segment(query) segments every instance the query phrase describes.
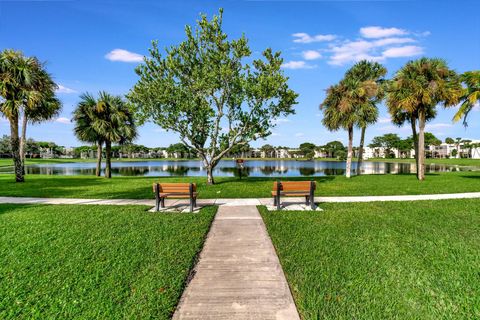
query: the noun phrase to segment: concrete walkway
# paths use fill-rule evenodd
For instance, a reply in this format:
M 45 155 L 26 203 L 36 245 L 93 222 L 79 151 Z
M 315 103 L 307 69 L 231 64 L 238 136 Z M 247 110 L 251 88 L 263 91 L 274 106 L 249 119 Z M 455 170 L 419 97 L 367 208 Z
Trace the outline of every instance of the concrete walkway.
M 174 315 L 172 319 L 251 319 L 294 320 L 299 318 L 294 302 L 277 256 L 262 219 L 255 206 L 221 206 L 214 220 L 197 264 L 194 270 L 194 275 L 184 292 Z
M 65 198 L 47 198 L 25 197 L 0 197 L 0 203 L 25 204 L 73 204 L 96 205 L 141 205 L 154 206 L 154 200 L 146 199 L 87 199 Z M 315 197 L 315 202 L 321 203 L 324 202 L 363 202 L 386 201 L 408 201 L 431 200 L 454 199 L 480 198 L 480 192 L 474 192 L 470 193 L 437 194 L 421 195 L 404 195 L 382 196 L 362 196 L 340 197 Z M 226 206 L 245 206 L 268 205 L 272 204 L 272 198 L 257 198 L 243 199 L 240 198 L 236 199 L 200 199 L 197 201 L 199 206 L 211 205 Z M 304 198 L 283 198 L 281 203 L 304 203 Z M 187 202 L 184 200 L 167 199 L 166 206 L 182 205 Z

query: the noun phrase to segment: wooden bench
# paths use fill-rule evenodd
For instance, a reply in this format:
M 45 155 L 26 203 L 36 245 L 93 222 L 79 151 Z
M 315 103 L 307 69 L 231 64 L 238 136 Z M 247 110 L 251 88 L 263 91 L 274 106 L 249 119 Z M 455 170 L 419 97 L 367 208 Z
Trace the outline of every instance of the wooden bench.
M 195 183 L 153 183 L 153 191 L 155 194 L 156 204 L 155 208 L 158 212 L 160 207 L 165 209 L 165 199 L 168 198 L 184 199 L 187 198 L 190 200 L 190 212 L 193 212 L 193 208 L 196 207 L 197 192 L 197 188 Z
M 305 198 L 306 205 L 310 205 L 312 209 L 315 209 L 314 198 L 314 192 L 316 188 L 316 184 L 315 181 L 287 181 L 283 182 L 277 181 L 273 185 L 272 195 L 274 199 L 274 205 L 276 205 L 278 210 L 280 210 L 280 201 L 281 197 L 295 197 L 304 196 Z

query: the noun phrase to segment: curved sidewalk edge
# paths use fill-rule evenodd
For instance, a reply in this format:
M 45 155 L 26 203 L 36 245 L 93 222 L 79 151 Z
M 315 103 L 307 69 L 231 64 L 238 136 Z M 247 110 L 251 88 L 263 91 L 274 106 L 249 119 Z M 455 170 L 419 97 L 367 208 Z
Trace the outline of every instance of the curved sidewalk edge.
M 0 204 L 43 204 L 98 205 L 137 205 L 154 206 L 155 201 L 152 199 L 92 199 L 70 198 L 48 198 L 26 197 L 4 197 L 0 196 Z M 417 195 L 402 195 L 380 196 L 354 196 L 332 197 L 315 197 L 315 202 L 323 203 L 327 202 L 332 203 L 364 202 L 399 201 L 441 200 L 456 199 L 480 198 L 480 192 L 472 192 L 468 193 L 439 194 Z M 272 198 L 233 198 L 231 199 L 198 199 L 198 205 L 235 206 L 272 205 Z M 167 206 L 178 204 L 182 204 L 185 200 L 172 200 L 165 201 Z M 285 198 L 286 202 L 303 202 L 304 198 Z

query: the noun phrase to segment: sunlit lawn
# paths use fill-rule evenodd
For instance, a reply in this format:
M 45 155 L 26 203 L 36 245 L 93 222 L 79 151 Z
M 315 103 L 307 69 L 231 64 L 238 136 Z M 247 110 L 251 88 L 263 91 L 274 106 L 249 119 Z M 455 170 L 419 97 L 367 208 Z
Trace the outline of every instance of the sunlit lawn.
M 212 207 L 205 208 L 198 214 L 162 214 L 146 212 L 147 208 L 139 206 L 82 206 L 64 205 L 48 206 L 44 205 L 28 206 L 1 204 L 0 212 L 0 319 L 169 319 L 181 295 L 195 257 L 200 250 L 216 209 Z
M 263 217 L 282 264 L 299 310 L 304 319 L 480 319 L 480 199 L 464 200 L 342 204 L 322 204 L 323 212 L 267 212 L 264 208 L 260 208 Z
M 212 186 L 207 186 L 205 177 L 115 177 L 111 179 L 99 178 L 88 176 L 66 176 L 26 175 L 26 183 L 15 183 L 13 175 L 7 174 L 0 174 L 0 196 L 64 197 L 83 198 L 130 198 L 141 199 L 153 198 L 151 183 L 156 182 L 194 182 L 198 184 L 199 198 L 246 198 L 269 197 L 273 182 L 278 178 L 245 178 L 240 180 L 236 178 L 216 178 L 216 184 Z M 417 181 L 414 175 L 367 175 L 359 176 L 348 179 L 342 176 L 329 176 L 312 178 L 318 182 L 316 196 L 349 196 L 372 195 L 406 195 L 439 193 L 480 192 L 480 171 L 476 172 L 459 172 L 428 174 L 425 181 L 421 182 Z M 309 178 L 282 178 L 282 180 L 309 180 Z

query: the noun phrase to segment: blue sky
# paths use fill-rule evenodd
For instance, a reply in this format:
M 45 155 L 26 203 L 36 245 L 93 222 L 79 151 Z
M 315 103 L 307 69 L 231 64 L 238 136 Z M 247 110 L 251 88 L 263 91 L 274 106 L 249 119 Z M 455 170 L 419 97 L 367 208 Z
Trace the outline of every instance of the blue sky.
M 35 139 L 52 141 L 65 146 L 81 145 L 72 134 L 71 114 L 81 92 L 106 90 L 116 94 L 126 94 L 138 79 L 133 70 L 142 56 L 147 54 L 152 40 L 157 39 L 161 47 L 177 44 L 184 39 L 184 25 L 194 24 L 200 13 L 213 14 L 224 7 L 224 29 L 231 38 L 237 38 L 245 32 L 255 56 L 268 47 L 283 53 L 285 73 L 290 77 L 289 84 L 300 95 L 295 115 L 279 121 L 273 135 L 266 140 L 252 143 L 255 147 L 266 143 L 285 146 L 297 146 L 306 140 L 320 145 L 332 140 L 346 141 L 346 133 L 341 131 L 332 133 L 323 128 L 318 107 L 325 96 L 325 89 L 340 80 L 345 72 L 356 60 L 364 58 L 380 61 L 387 67 L 389 77 L 407 61 L 422 56 L 445 58 L 450 66 L 459 72 L 480 69 L 480 22 L 472 13 L 480 11 L 480 1 L 455 0 L 409 1 L 166 1 L 0 1 L 0 49 L 11 48 L 22 50 L 27 55 L 34 55 L 47 63 L 47 68 L 61 88 L 58 93 L 64 105 L 61 116 L 54 121 L 30 127 L 28 134 Z M 480 114 L 478 106 L 471 116 L 468 128 L 451 122 L 454 110 L 440 110 L 438 116 L 426 129 L 443 139 L 448 136 L 480 139 Z M 140 137 L 136 143 L 152 146 L 164 146 L 179 141 L 174 133 L 167 133 L 151 123 L 140 128 Z M 405 136 L 410 135 L 409 127 L 397 128 L 392 126 L 384 106 L 380 105 L 380 118 L 378 123 L 367 130 L 367 142 L 374 136 L 392 132 Z M 9 128 L 6 120 L 0 118 L 0 135 L 9 133 Z M 356 132 L 355 143 L 360 138 Z

